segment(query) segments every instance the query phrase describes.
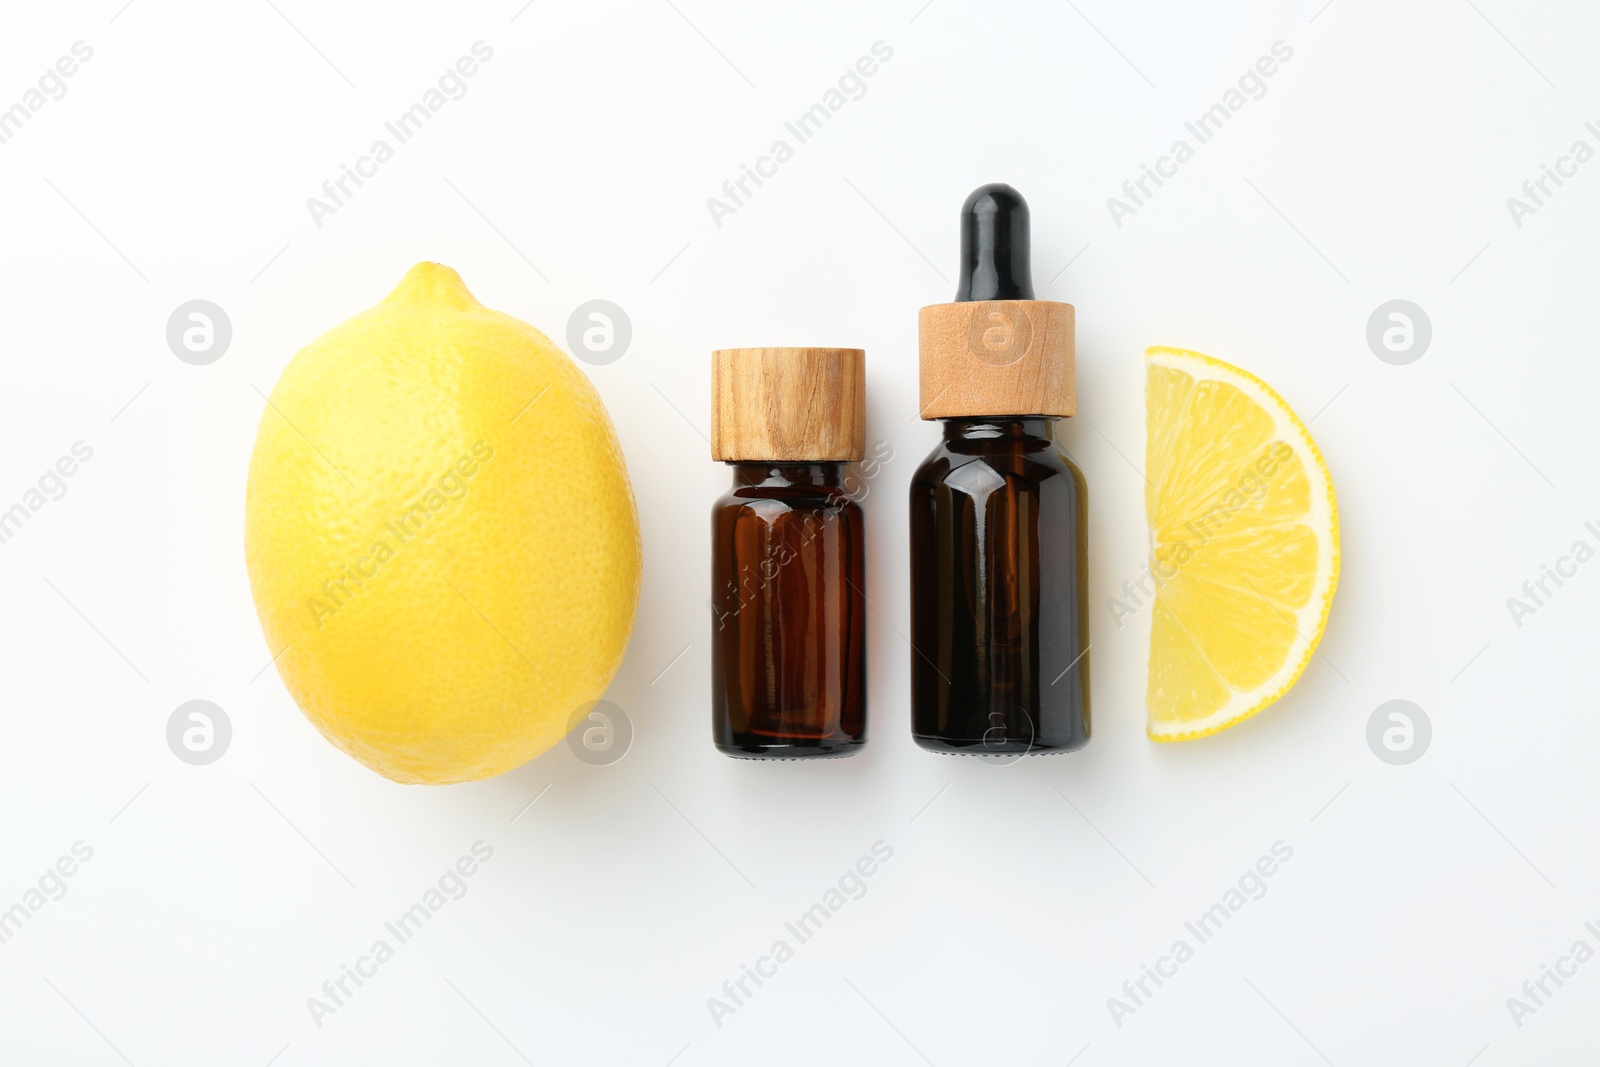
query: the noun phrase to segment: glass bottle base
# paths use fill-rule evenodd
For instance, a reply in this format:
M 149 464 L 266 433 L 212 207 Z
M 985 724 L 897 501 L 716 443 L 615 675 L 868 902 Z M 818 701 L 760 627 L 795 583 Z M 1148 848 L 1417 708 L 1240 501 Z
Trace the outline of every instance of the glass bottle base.
M 1071 737 L 1054 740 L 1049 739 L 990 741 L 982 739 L 953 739 L 931 735 L 913 734 L 916 744 L 926 750 L 942 754 L 989 756 L 1046 755 L 1069 753 L 1084 748 L 1089 740 L 1088 736 Z
M 863 739 L 820 742 L 786 743 L 751 742 L 746 744 L 717 742 L 716 747 L 724 754 L 734 758 L 762 760 L 778 760 L 843 758 L 855 755 L 867 744 Z

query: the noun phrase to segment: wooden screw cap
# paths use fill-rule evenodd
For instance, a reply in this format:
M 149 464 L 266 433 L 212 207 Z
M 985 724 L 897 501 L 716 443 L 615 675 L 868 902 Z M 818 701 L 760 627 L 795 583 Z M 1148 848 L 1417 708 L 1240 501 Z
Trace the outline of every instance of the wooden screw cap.
M 715 460 L 763 462 L 851 462 L 863 457 L 865 449 L 864 350 L 840 348 L 778 347 L 722 349 L 712 353 L 712 453 Z
M 1075 311 L 1071 304 L 1033 300 L 982 300 L 931 305 L 921 309 L 919 316 L 921 418 L 930 420 L 947 417 L 1012 415 L 1071 416 L 1075 413 Z

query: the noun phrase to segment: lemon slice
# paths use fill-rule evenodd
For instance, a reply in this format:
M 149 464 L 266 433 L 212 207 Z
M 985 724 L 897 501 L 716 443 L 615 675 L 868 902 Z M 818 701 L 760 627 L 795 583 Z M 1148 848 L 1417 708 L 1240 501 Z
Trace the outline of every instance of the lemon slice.
M 1147 466 L 1146 510 L 1150 528 L 1154 588 L 1147 698 L 1149 737 L 1160 742 L 1208 736 L 1248 718 L 1283 696 L 1301 675 L 1324 631 L 1339 572 L 1337 508 L 1331 474 L 1305 425 L 1274 390 L 1253 375 L 1212 357 L 1179 349 L 1156 347 L 1146 350 Z

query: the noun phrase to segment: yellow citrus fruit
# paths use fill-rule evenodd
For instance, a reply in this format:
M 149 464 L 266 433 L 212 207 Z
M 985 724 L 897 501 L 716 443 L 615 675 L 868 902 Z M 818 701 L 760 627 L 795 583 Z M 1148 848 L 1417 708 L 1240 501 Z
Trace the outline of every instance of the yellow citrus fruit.
M 377 772 L 402 783 L 446 783 L 485 778 L 519 766 L 560 741 L 577 709 L 601 696 L 622 659 L 636 610 L 642 566 L 637 514 L 618 439 L 594 387 L 568 356 L 534 327 L 481 305 L 447 266 L 421 262 L 380 304 L 332 329 L 296 355 L 274 388 L 258 430 L 246 494 L 246 557 L 258 613 L 284 683 L 309 720 L 334 744 Z
M 1338 576 L 1340 555 L 1336 504 L 1331 475 L 1304 423 L 1266 383 L 1237 367 L 1199 353 L 1157 346 L 1146 351 L 1147 457 L 1146 511 L 1150 529 L 1154 595 L 1147 695 L 1148 735 L 1158 741 L 1184 740 L 1216 733 L 1258 712 L 1281 697 L 1300 677 L 1324 631 Z

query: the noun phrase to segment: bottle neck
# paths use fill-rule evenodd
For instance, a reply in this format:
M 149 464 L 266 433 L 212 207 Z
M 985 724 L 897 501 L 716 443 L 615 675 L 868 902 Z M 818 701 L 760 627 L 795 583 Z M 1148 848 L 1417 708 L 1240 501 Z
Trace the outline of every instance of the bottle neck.
M 843 488 L 843 464 L 838 462 L 800 463 L 756 462 L 736 461 L 726 464 L 733 469 L 733 487 L 787 488 L 798 487 Z
M 1016 441 L 1021 442 L 1052 442 L 1054 437 L 1055 416 L 969 416 L 965 417 L 950 417 L 941 419 L 946 442 Z

